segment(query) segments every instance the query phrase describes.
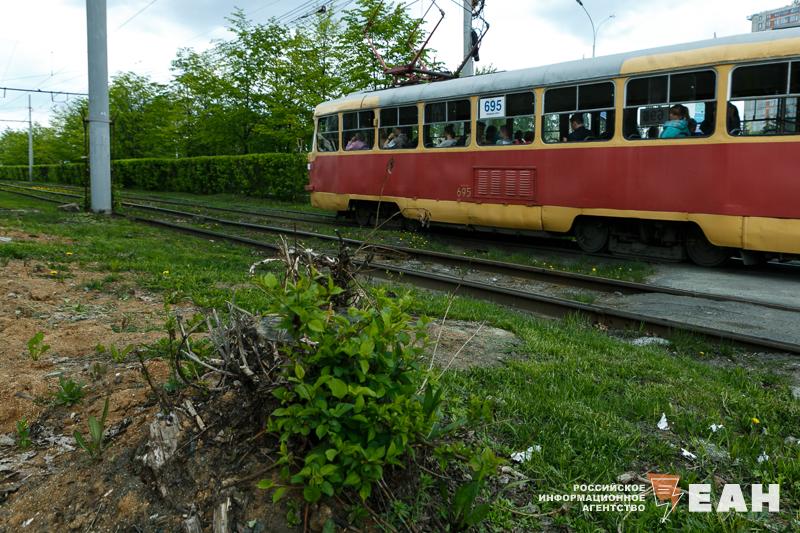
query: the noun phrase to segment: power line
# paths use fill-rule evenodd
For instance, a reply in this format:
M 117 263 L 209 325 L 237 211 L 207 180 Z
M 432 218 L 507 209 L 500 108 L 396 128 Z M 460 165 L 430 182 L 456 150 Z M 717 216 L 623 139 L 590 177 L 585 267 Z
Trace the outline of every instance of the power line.
M 27 93 L 46 94 L 50 94 L 52 97 L 56 95 L 79 96 L 88 96 L 88 93 L 82 93 L 63 91 L 52 90 L 32 89 L 5 87 L 0 86 L 0 90 L 5 91 L 22 92 Z
M 134 19 L 146 10 L 151 6 L 159 0 L 152 0 L 146 5 L 130 17 L 117 27 L 117 31 L 123 27 Z

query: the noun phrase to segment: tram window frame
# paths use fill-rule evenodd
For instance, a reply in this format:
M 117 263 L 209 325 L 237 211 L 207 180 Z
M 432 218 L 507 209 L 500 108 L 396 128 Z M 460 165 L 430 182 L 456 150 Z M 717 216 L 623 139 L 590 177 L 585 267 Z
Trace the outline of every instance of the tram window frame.
M 378 148 L 382 150 L 415 149 L 419 144 L 419 110 L 417 105 L 407 105 L 380 109 L 378 114 L 379 118 L 378 135 L 379 139 L 378 144 Z M 393 130 L 399 129 L 401 135 L 405 137 L 406 141 L 404 143 L 399 135 Z M 409 111 L 413 109 L 413 120 L 410 118 Z M 403 145 L 397 146 L 398 142 Z M 406 116 L 402 115 L 405 111 Z
M 623 110 L 623 137 L 630 141 L 649 141 L 661 139 L 666 125 L 669 121 L 670 109 L 677 105 L 684 106 L 689 113 L 689 117 L 694 123 L 694 129 L 688 136 L 668 137 L 663 139 L 674 140 L 711 137 L 715 131 L 719 81 L 719 76 L 716 69 L 704 68 L 653 75 L 632 77 L 626 80 Z M 653 88 L 653 82 L 664 80 L 664 90 L 655 97 L 651 97 L 649 93 L 645 97 L 632 91 L 631 85 L 647 81 L 649 90 Z M 682 86 L 673 79 L 675 78 L 682 82 L 683 78 L 688 79 L 694 75 L 694 85 L 688 84 Z M 703 121 L 696 120 L 702 107 Z M 688 107 L 694 106 L 694 118 Z M 710 79 L 702 80 L 700 76 L 709 76 Z M 711 82 L 700 87 L 702 81 Z M 708 90 L 713 86 L 713 91 Z
M 476 144 L 483 148 L 495 146 L 512 147 L 528 146 L 534 143 L 536 127 L 536 96 L 532 88 L 530 90 L 508 93 L 481 95 L 477 97 L 476 130 L 477 134 Z M 482 117 L 481 101 L 488 103 L 503 98 L 503 116 Z M 485 132 L 490 132 L 490 128 L 494 128 L 494 133 L 498 135 L 504 127 L 509 131 L 508 142 L 504 142 L 499 136 L 488 140 Z M 515 101 L 514 105 L 524 106 L 524 109 L 513 110 L 510 99 L 517 99 L 526 98 L 530 97 L 529 108 L 527 102 L 517 103 Z
M 746 137 L 800 135 L 800 60 L 784 59 L 785 60 L 738 65 L 731 71 L 729 93 L 727 103 L 727 122 L 729 135 Z M 749 70 L 759 78 L 765 71 L 758 72 L 758 69 L 766 69 L 781 70 L 785 71 L 770 85 L 758 92 L 758 88 L 748 84 L 743 88 L 736 88 L 737 76 Z M 781 79 L 786 76 L 785 84 Z
M 581 142 L 604 142 L 612 140 L 615 134 L 616 100 L 616 86 L 613 80 L 605 80 L 587 83 L 550 88 L 546 90 L 544 96 L 542 138 L 545 143 L 550 144 Z M 582 139 L 570 140 L 571 119 L 577 114 L 581 116 L 585 128 L 590 131 L 590 135 Z M 609 94 L 602 99 L 592 94 L 585 95 L 585 91 L 607 86 Z M 574 97 L 570 96 L 569 92 L 574 92 Z M 570 101 L 574 101 L 573 105 L 569 105 Z M 558 94 L 558 99 L 553 97 Z
M 319 117 L 317 119 L 316 152 L 321 153 L 331 153 L 339 151 L 339 142 L 340 122 L 338 113 Z M 335 129 L 327 129 L 323 130 L 323 124 L 329 124 L 331 119 L 335 119 L 336 126 Z M 325 149 L 327 143 L 328 148 L 334 149 Z
M 426 149 L 441 149 L 458 148 L 468 146 L 471 140 L 471 129 L 472 107 L 470 98 L 458 98 L 460 99 L 444 100 L 425 103 L 423 114 L 423 144 Z M 456 143 L 445 146 L 439 146 L 445 141 L 444 137 L 447 129 L 452 126 Z M 440 139 L 438 143 L 433 142 L 434 138 Z M 429 114 L 436 115 L 430 118 L 434 120 L 429 120 Z
M 342 132 L 342 149 L 347 152 L 357 152 L 373 150 L 375 145 L 375 120 L 376 114 L 374 109 L 365 110 L 349 111 L 342 114 L 341 126 Z M 365 146 L 362 148 L 346 148 L 360 135 Z

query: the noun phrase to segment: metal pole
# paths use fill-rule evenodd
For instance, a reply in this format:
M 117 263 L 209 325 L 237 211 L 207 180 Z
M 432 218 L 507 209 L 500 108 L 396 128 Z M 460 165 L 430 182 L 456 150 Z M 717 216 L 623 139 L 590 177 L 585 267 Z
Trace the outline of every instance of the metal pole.
M 32 120 L 32 113 L 31 96 L 32 95 L 28 94 L 28 109 L 29 113 L 28 126 L 29 126 L 28 133 L 28 157 L 29 177 L 29 181 L 33 181 L 33 143 Z
M 466 57 L 472 50 L 472 0 L 463 0 L 464 13 L 463 26 L 463 35 L 464 57 Z M 463 69 L 461 73 L 462 76 L 474 76 L 474 59 L 470 57 Z
M 595 58 L 596 40 L 596 36 L 597 34 L 593 20 L 591 16 L 581 0 L 575 0 L 582 8 L 586 14 L 590 21 L 592 27 L 593 37 L 593 52 L 592 57 Z
M 112 213 L 110 169 L 109 99 L 108 94 L 107 36 L 106 0 L 86 0 L 87 22 L 89 93 L 89 124 L 91 203 L 91 210 L 98 213 Z

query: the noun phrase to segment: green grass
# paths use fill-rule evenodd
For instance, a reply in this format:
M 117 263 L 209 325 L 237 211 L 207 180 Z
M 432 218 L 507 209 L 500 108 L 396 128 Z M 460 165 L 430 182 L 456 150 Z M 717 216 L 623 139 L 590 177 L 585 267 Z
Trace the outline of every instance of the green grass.
M 634 347 L 574 317 L 564 321 L 546 321 L 483 302 L 456 297 L 449 312 L 449 319 L 475 320 L 513 331 L 524 342 L 521 357 L 505 366 L 448 373 L 444 378 L 451 417 L 465 416 L 472 401 L 487 401 L 492 411 L 492 420 L 469 428 L 475 443 L 489 446 L 503 457 L 537 444 L 543 449 L 527 463 L 512 466 L 530 478 L 530 484 L 501 492 L 483 529 L 490 531 L 536 531 L 548 526 L 577 531 L 625 530 L 630 531 L 683 531 L 796 530 L 800 523 L 800 446 L 785 443 L 788 436 L 800 437 L 800 403 L 792 397 L 786 378 L 759 367 L 746 366 L 736 348 L 717 346 L 687 335 L 675 336 L 673 347 Z M 264 256 L 249 249 L 162 231 L 120 219 L 59 212 L 50 205 L 0 192 L 0 226 L 31 234 L 56 236 L 61 241 L 0 243 L 0 262 L 21 258 L 40 267 L 40 275 L 49 276 L 52 268 L 65 277 L 78 268 L 102 272 L 104 277 L 87 288 L 114 292 L 120 284 L 129 283 L 162 294 L 167 301 L 190 301 L 202 307 L 222 307 L 236 287 L 236 304 L 254 310 L 264 305 L 260 292 L 250 288 L 246 269 Z M 684 498 L 665 526 L 657 523 L 663 512 L 648 497 L 644 513 L 584 513 L 578 503 L 558 513 L 561 503 L 538 503 L 538 494 L 570 494 L 573 483 L 613 483 L 620 474 L 631 471 L 644 475 L 648 471 L 680 474 L 683 489 L 690 483 L 713 482 L 714 475 L 730 483 L 781 483 L 781 516 L 762 514 L 689 514 Z M 440 318 L 448 305 L 448 297 L 414 289 L 416 312 Z M 393 506 L 398 514 L 414 511 L 403 508 L 438 498 L 430 482 L 424 490 Z M 524 510 L 529 514 L 553 513 L 545 517 L 530 517 L 508 510 L 522 508 L 528 502 L 538 507 Z M 663 411 L 673 428 L 666 433 L 655 428 Z M 710 442 L 728 455 L 722 459 L 712 457 Z M 698 455 L 694 462 L 680 457 L 681 447 Z M 712 364 L 711 358 L 721 356 L 733 362 L 725 366 Z M 756 458 L 765 451 L 771 458 L 760 465 Z M 725 429 L 712 434 L 710 424 L 723 424 Z M 13 213 L 3 209 L 28 209 L 27 213 Z

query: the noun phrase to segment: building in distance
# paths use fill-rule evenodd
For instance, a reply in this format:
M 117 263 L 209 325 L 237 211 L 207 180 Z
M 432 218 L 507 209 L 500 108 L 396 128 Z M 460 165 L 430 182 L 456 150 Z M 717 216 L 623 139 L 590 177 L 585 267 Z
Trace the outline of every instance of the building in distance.
M 796 27 L 800 27 L 800 0 L 794 0 L 791 5 L 775 9 L 764 11 L 753 15 L 747 18 L 752 22 L 752 32 L 768 31 Z

